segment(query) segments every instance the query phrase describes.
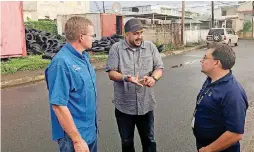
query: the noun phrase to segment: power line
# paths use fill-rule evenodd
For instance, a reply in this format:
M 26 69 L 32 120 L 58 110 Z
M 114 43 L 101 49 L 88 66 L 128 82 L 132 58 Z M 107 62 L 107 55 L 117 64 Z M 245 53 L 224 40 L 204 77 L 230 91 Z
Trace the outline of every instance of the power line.
M 214 26 L 214 1 L 212 1 L 211 4 L 211 10 L 212 12 L 211 11 L 212 15 L 212 29 Z
M 95 0 L 94 2 L 95 4 L 100 13 L 101 13 L 101 11 L 97 3 L 96 2 Z
M 182 1 L 182 12 L 181 25 L 181 42 L 183 46 L 184 44 L 184 24 L 185 26 L 184 22 L 185 10 L 185 3 L 186 2 Z

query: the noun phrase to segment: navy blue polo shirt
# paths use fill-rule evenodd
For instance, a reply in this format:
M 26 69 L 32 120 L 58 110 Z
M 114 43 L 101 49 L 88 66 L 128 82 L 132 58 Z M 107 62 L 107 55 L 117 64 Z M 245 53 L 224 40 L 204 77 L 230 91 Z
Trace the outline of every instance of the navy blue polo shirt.
M 212 83 L 210 78 L 207 78 L 201 90 L 197 97 L 196 111 L 195 115 L 194 134 L 196 138 L 198 145 L 202 147 L 210 144 L 219 138 L 224 132 L 228 131 L 239 134 L 244 134 L 244 127 L 245 121 L 246 111 L 248 107 L 248 103 L 246 94 L 243 88 L 235 78 L 230 70 L 230 73 L 218 80 Z M 233 152 L 240 151 L 240 146 L 239 142 L 222 152 Z
M 64 137 L 64 131 L 59 122 L 52 108 L 52 105 L 68 106 L 68 107 L 73 118 L 75 124 L 80 134 L 85 141 L 89 144 L 93 142 L 97 137 L 96 109 L 97 105 L 96 77 L 96 74 L 92 66 L 89 61 L 89 56 L 85 51 L 81 54 L 76 51 L 68 42 L 57 54 L 53 59 L 47 68 L 45 72 L 45 76 L 49 93 L 49 98 L 51 115 L 52 127 L 52 139 L 55 140 Z

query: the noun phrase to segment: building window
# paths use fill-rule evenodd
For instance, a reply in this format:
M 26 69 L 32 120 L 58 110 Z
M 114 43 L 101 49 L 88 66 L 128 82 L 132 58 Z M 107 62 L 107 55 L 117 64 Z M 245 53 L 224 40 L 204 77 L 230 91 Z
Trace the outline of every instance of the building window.
M 64 1 L 60 1 L 60 3 L 64 3 Z
M 222 11 L 222 16 L 226 16 L 226 11 Z

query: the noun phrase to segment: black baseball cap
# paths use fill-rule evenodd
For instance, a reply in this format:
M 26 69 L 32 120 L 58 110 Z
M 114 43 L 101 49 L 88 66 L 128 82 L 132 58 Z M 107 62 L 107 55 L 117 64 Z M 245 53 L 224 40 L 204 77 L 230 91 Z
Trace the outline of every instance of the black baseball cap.
M 144 28 L 140 20 L 138 19 L 131 19 L 127 21 L 124 27 L 125 32 L 135 32 Z

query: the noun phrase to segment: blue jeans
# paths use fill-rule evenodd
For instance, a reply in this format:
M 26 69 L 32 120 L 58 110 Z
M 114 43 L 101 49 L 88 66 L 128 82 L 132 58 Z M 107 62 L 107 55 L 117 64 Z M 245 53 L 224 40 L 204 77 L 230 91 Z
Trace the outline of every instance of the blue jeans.
M 122 152 L 135 152 L 134 143 L 134 134 L 135 126 L 136 124 L 141 140 L 143 152 L 156 152 L 156 143 L 154 139 L 154 114 L 152 110 L 144 115 L 130 115 L 123 113 L 116 109 L 115 110 L 115 114 L 119 131 L 121 139 L 122 147 Z
M 59 146 L 60 152 L 75 152 L 73 143 L 70 137 L 65 132 L 65 136 L 64 137 L 57 140 Z M 95 141 L 90 144 L 88 144 L 88 145 L 90 152 L 97 152 L 97 138 Z

